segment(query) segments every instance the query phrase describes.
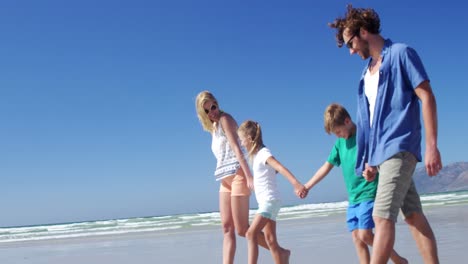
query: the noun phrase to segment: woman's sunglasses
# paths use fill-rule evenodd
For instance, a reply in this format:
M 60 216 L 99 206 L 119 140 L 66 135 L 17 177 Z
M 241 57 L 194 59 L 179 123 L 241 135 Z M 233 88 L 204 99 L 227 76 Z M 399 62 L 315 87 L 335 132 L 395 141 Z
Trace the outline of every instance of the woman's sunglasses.
M 210 110 L 206 109 L 204 109 L 205 113 L 208 114 L 212 111 L 216 110 L 217 108 L 217 106 L 213 104 L 210 108 Z

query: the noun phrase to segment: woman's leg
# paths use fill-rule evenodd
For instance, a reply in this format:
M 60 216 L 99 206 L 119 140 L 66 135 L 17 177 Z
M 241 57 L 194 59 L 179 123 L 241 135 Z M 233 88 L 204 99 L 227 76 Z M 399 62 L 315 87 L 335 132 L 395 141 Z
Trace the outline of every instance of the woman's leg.
M 220 213 L 222 225 L 223 235 L 224 235 L 223 240 L 223 264 L 233 264 L 234 260 L 234 257 L 236 249 L 236 241 L 234 223 L 232 215 L 231 204 L 231 192 L 220 192 Z
M 231 207 L 232 215 L 236 231 L 239 236 L 245 237 L 247 231 L 249 227 L 249 203 L 250 191 L 247 186 L 245 178 L 240 170 L 237 175 L 235 175 L 232 181 L 231 203 Z M 259 245 L 267 249 L 269 248 L 261 231 L 258 235 L 257 240 Z

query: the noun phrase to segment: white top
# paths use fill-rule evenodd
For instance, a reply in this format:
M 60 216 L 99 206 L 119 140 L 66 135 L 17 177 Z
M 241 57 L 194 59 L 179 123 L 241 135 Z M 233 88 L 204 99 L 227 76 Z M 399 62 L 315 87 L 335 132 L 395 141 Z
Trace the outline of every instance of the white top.
M 364 77 L 364 91 L 369 103 L 370 121 L 369 119 L 370 125 L 369 123 L 370 127 L 372 127 L 375 105 L 377 95 L 379 78 L 379 72 L 377 72 L 372 75 L 370 73 L 369 69 L 368 69 Z
M 264 148 L 260 149 L 253 159 L 252 168 L 254 180 L 254 186 L 256 198 L 259 204 L 265 202 L 275 200 L 280 200 L 280 195 L 279 191 L 277 187 L 276 176 L 277 173 L 274 168 L 267 164 L 266 163 L 267 159 L 272 156 L 271 152 L 268 148 L 262 147 Z
M 219 121 L 217 126 L 212 134 L 212 143 L 211 148 L 213 153 L 217 160 L 215 175 L 216 180 L 220 180 L 228 176 L 235 174 L 240 166 L 236 156 L 229 143 L 220 123 Z

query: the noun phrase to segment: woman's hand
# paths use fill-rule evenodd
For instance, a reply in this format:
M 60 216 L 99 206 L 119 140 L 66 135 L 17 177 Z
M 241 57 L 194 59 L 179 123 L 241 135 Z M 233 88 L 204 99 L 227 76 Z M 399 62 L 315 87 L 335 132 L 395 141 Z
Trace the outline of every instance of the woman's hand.
M 249 189 L 253 191 L 254 189 L 253 177 L 251 176 L 245 176 L 247 181 L 247 185 Z

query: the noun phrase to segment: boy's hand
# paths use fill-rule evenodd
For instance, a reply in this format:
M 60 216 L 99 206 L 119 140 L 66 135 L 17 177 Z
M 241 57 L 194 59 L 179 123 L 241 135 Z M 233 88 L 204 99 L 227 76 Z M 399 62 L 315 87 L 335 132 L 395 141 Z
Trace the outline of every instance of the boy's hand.
M 375 180 L 377 172 L 377 168 L 373 166 L 369 166 L 366 162 L 365 169 L 362 176 L 367 180 L 365 181 L 371 182 Z

